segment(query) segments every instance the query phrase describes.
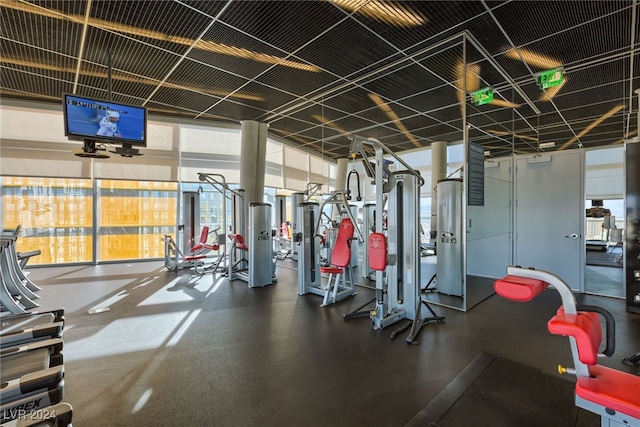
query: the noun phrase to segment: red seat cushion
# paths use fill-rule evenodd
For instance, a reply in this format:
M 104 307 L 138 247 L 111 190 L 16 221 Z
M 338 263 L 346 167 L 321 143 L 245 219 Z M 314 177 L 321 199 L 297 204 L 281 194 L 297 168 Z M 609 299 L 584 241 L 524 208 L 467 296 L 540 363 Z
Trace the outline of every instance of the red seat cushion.
M 593 312 L 579 312 L 575 315 L 565 314 L 562 306 L 557 313 L 547 324 L 549 331 L 553 334 L 574 337 L 578 348 L 578 355 L 581 362 L 590 365 L 595 365 L 597 362 L 598 349 L 602 340 L 602 331 L 598 314 Z
M 344 270 L 340 267 L 321 267 L 320 269 L 321 273 L 336 274 L 342 274 Z
M 244 243 L 244 239 L 242 235 L 240 234 L 235 234 L 232 233 L 228 234 L 229 239 L 235 242 L 235 245 L 237 249 L 244 250 L 248 250 L 248 246 Z
M 494 289 L 497 294 L 505 298 L 515 301 L 522 302 L 526 302 L 531 300 L 542 292 L 549 284 L 540 280 L 509 275 L 494 282 Z
M 191 261 L 206 258 L 206 255 L 204 254 L 200 254 L 202 255 L 195 255 L 185 256 L 184 259 L 186 261 Z
M 628 415 L 640 420 L 640 377 L 625 372 L 597 365 L 590 368 L 591 377 L 579 377 L 576 386 L 576 395 L 586 400 Z
M 369 267 L 375 271 L 384 271 L 387 265 L 387 251 L 386 236 L 382 233 L 370 233 L 368 240 L 368 245 Z
M 203 226 L 203 228 L 201 234 L 199 243 L 203 245 L 207 242 L 209 233 L 209 227 L 207 226 Z

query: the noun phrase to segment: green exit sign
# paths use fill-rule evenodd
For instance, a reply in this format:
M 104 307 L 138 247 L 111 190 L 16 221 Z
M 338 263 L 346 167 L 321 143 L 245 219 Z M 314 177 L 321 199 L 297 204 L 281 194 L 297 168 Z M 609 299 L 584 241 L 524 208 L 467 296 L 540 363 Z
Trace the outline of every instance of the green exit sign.
M 494 98 L 494 93 L 492 87 L 481 89 L 472 93 L 471 92 L 471 97 L 473 104 L 478 106 L 492 102 Z
M 537 82 L 538 86 L 542 89 L 546 89 L 552 87 L 557 86 L 563 83 L 564 79 L 564 68 L 557 68 L 551 70 L 545 71 L 537 74 Z

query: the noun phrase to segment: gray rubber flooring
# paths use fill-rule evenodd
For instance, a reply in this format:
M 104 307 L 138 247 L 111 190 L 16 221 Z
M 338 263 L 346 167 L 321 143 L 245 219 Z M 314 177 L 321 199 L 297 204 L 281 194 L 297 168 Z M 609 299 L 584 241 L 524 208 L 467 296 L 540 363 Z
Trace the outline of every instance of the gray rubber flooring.
M 486 352 L 555 376 L 557 364 L 571 365 L 568 339 L 548 334 L 546 324 L 561 302 L 554 290 L 549 290 L 530 303 L 520 304 L 492 296 L 466 313 L 433 305 L 435 312 L 446 317 L 445 323 L 426 325 L 420 336 L 420 345 L 406 345 L 403 336 L 390 341 L 391 327 L 381 331 L 372 330 L 369 319 L 343 320 L 342 314 L 369 300 L 374 292 L 362 287 L 355 297 L 322 309 L 320 296 L 297 296 L 297 271 L 279 266 L 277 284 L 252 290 L 242 281 L 231 282 L 213 275 L 192 276 L 190 271 L 166 272 L 160 262 L 43 268 L 31 268 L 31 279 L 43 287 L 41 305 L 66 307 L 65 347 L 66 401 L 74 406 L 74 426 L 404 426 L 435 397 L 481 352 Z M 622 364 L 620 358 L 640 351 L 640 316 L 625 312 L 624 300 L 584 295 L 581 302 L 603 306 L 613 313 L 618 323 L 616 355 L 602 364 L 631 372 L 635 369 Z M 109 311 L 89 315 L 88 310 L 109 307 Z M 502 397 L 517 399 L 518 395 Z

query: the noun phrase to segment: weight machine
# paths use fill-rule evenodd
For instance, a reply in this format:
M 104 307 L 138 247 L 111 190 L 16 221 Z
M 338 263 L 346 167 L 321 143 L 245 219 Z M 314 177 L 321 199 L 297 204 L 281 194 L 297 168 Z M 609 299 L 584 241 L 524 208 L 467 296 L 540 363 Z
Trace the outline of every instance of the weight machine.
M 267 203 L 256 202 L 249 204 L 249 228 L 248 239 L 245 243 L 244 235 L 237 233 L 229 233 L 232 243 L 229 256 L 230 261 L 228 275 L 229 280 L 239 279 L 248 283 L 250 288 L 261 287 L 273 284 L 277 279 L 275 275 L 275 259 L 273 255 L 273 233 L 271 227 L 271 205 Z M 248 260 L 243 257 L 248 254 Z
M 403 319 L 412 321 L 394 332 L 392 338 L 398 333 L 412 327 L 406 341 L 410 343 L 417 343 L 416 338 L 422 326 L 430 322 L 444 322 L 444 317 L 436 315 L 426 301 L 421 299 L 420 245 L 419 230 L 420 206 L 419 200 L 420 188 L 424 183 L 424 178 L 377 139 L 353 136 L 350 150 L 353 160 L 359 153 L 363 158 L 369 176 L 374 177 L 376 199 L 375 208 L 375 232 L 368 237 L 368 264 L 375 272 L 376 289 L 375 308 L 368 313 L 374 329 L 382 329 Z M 385 153 L 391 156 L 405 167 L 405 171 L 391 172 L 383 157 Z M 383 226 L 384 194 L 388 195 L 387 231 L 385 236 Z M 368 303 L 345 315 L 346 319 L 363 315 L 362 310 Z M 375 162 L 369 161 L 365 146 L 372 146 L 375 151 Z M 431 313 L 432 317 L 423 317 L 423 306 Z
M 201 233 L 200 241 L 191 247 L 190 253 L 185 254 L 178 248 L 177 244 L 170 235 L 164 235 L 165 249 L 164 264 L 168 271 L 176 271 L 185 268 L 193 267 L 197 274 L 203 274 L 209 272 L 217 272 L 221 267 L 221 263 L 226 257 L 223 250 L 220 250 L 220 237 L 225 237 L 218 234 L 219 227 L 209 233 L 209 227 L 204 226 Z M 210 258 L 208 254 L 215 251 L 217 253 L 217 257 L 213 259 L 212 264 L 205 267 L 205 260 Z M 215 233 L 215 243 L 212 244 L 208 243 L 208 237 L 211 233 Z
M 349 206 L 345 191 L 335 191 L 320 205 L 314 202 L 303 202 L 298 205 L 298 215 L 300 219 L 300 233 L 295 237 L 300 244 L 298 256 L 298 263 L 299 295 L 310 293 L 323 296 L 322 306 L 329 305 L 356 294 L 355 289 L 352 265 L 350 261 L 352 248 L 350 244 L 356 240 L 362 241 L 362 235 L 357 227 L 357 223 Z M 321 211 L 328 205 L 342 207 L 341 211 L 346 216 L 342 219 L 338 237 L 342 246 L 337 250 L 341 253 L 329 257 L 335 264 L 331 266 L 320 267 L 320 253 L 321 239 L 325 238 L 325 244 L 328 244 L 328 237 L 320 235 L 321 219 Z M 327 285 L 322 285 L 321 272 L 330 273 Z M 349 274 L 349 282 L 346 281 L 347 270 Z M 352 237 L 356 230 L 359 237 Z M 340 233 L 351 233 L 346 235 L 340 236 Z M 336 280 L 331 282 L 334 274 Z
M 181 269 L 193 267 L 197 274 L 203 274 L 207 272 L 216 271 L 221 267 L 221 263 L 225 259 L 224 250 L 220 250 L 220 246 L 224 246 L 224 235 L 218 235 L 219 227 L 210 232 L 209 227 L 205 226 L 200 231 L 200 192 L 183 192 L 182 198 L 183 224 L 179 226 L 177 230 L 182 231 L 182 239 L 177 238 L 182 244 L 182 249 L 170 235 L 165 235 L 163 239 L 165 244 L 164 253 L 164 264 L 168 271 L 177 271 Z M 208 241 L 210 233 L 215 233 L 215 239 L 212 244 Z M 213 259 L 209 256 L 213 252 L 217 253 L 217 257 Z M 206 259 L 213 261 L 210 265 L 205 267 Z M 199 234 L 199 240 L 195 239 Z
M 290 257 L 297 262 L 299 254 L 300 242 L 295 239 L 295 236 L 301 232 L 301 228 L 302 220 L 300 216 L 298 206 L 305 201 L 305 197 L 304 193 L 299 192 L 291 193 L 292 218 L 292 222 L 291 227 L 292 231 L 291 238 L 291 248 L 292 252 Z
M 280 195 L 275 195 L 274 218 L 275 216 L 274 227 L 275 232 L 274 241 L 274 251 L 277 259 L 282 260 L 292 256 L 293 246 L 293 241 L 290 237 L 289 228 L 289 224 L 286 217 L 286 196 Z

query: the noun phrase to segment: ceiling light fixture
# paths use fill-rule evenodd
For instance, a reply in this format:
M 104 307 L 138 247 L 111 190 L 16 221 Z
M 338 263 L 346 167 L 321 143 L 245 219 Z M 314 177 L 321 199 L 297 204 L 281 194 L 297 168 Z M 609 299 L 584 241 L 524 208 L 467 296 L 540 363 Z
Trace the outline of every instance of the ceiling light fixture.
M 473 92 L 479 89 L 481 83 L 479 74 L 480 72 L 480 66 L 477 64 L 469 64 L 466 68 L 466 76 L 465 73 L 462 61 L 457 61 L 454 71 L 455 75 L 455 86 L 459 89 L 456 92 L 457 97 L 460 104 L 464 101 L 466 94 Z
M 311 72 L 319 72 L 320 69 L 312 65 L 258 52 L 250 51 L 246 49 L 205 40 L 199 40 L 195 45 L 196 49 L 255 61 L 275 65 L 279 65 Z M 196 40 L 184 37 L 172 35 L 160 32 L 94 18 L 89 18 L 87 24 L 93 27 L 167 42 L 189 46 L 194 44 Z M 82 26 L 86 20 L 83 15 L 65 14 L 27 3 L 19 2 L 15 0 L 2 0 L 0 6 L 59 20 L 69 20 Z
M 534 137 L 530 137 L 530 136 L 513 133 L 506 131 L 488 129 L 487 132 L 495 135 L 502 136 L 510 136 L 512 135 L 517 138 L 524 140 L 536 142 L 538 141 L 538 138 Z
M 328 120 L 325 118 L 316 114 L 312 114 L 314 115 L 310 116 L 322 124 L 335 130 L 339 133 L 347 137 L 351 134 L 348 131 L 336 124 L 332 121 Z
M 367 17 L 379 20 L 386 23 L 402 27 L 412 27 L 421 25 L 429 21 L 422 15 L 409 9 L 398 3 L 387 2 L 378 0 L 330 0 L 336 5 L 350 12 L 355 12 Z
M 494 98 L 489 104 L 507 108 L 520 108 L 521 105 L 519 104 L 496 98 Z
M 237 98 L 250 101 L 257 101 L 261 102 L 265 100 L 264 97 L 240 92 L 230 94 L 226 91 L 221 91 L 211 90 L 165 82 L 165 86 L 169 88 L 184 89 L 199 93 L 203 93 L 215 96 L 222 97 L 228 96 L 233 98 Z M 0 57 L 0 63 L 40 69 L 45 70 L 75 74 L 76 70 L 74 68 L 64 67 L 30 61 L 19 60 L 5 57 Z M 159 81 L 154 80 L 139 76 L 126 75 L 121 73 L 114 73 L 112 76 L 113 80 L 124 81 L 128 82 L 145 84 L 157 86 Z M 80 71 L 80 75 L 105 79 L 109 77 L 106 72 L 92 71 L 84 69 Z
M 616 106 L 610 110 L 601 117 L 597 119 L 575 136 L 573 137 L 560 147 L 559 150 L 563 150 L 567 148 L 571 145 L 589 132 L 594 128 L 612 116 L 616 113 L 624 108 L 624 104 L 621 104 Z
M 543 92 L 540 97 L 539 99 L 542 101 L 551 101 L 553 98 L 560 90 L 565 84 L 567 80 L 567 76 L 564 76 L 564 80 L 561 84 L 543 90 Z
M 623 138 L 615 141 L 611 143 L 611 145 L 615 145 L 623 143 L 627 140 L 636 135 L 638 132 L 637 130 L 633 130 L 633 131 L 628 132 Z
M 387 103 L 383 101 L 381 97 L 373 93 L 369 93 L 368 95 L 373 102 L 384 112 L 401 132 L 412 142 L 414 146 L 418 148 L 423 147 L 409 131 L 406 127 L 400 120 L 400 119 Z
M 541 69 L 545 69 L 545 70 L 559 67 L 563 64 L 557 60 L 544 55 L 533 52 L 526 49 L 520 48 L 517 49 L 511 48 L 504 53 L 507 57 L 518 61 L 522 60 L 526 63 Z

